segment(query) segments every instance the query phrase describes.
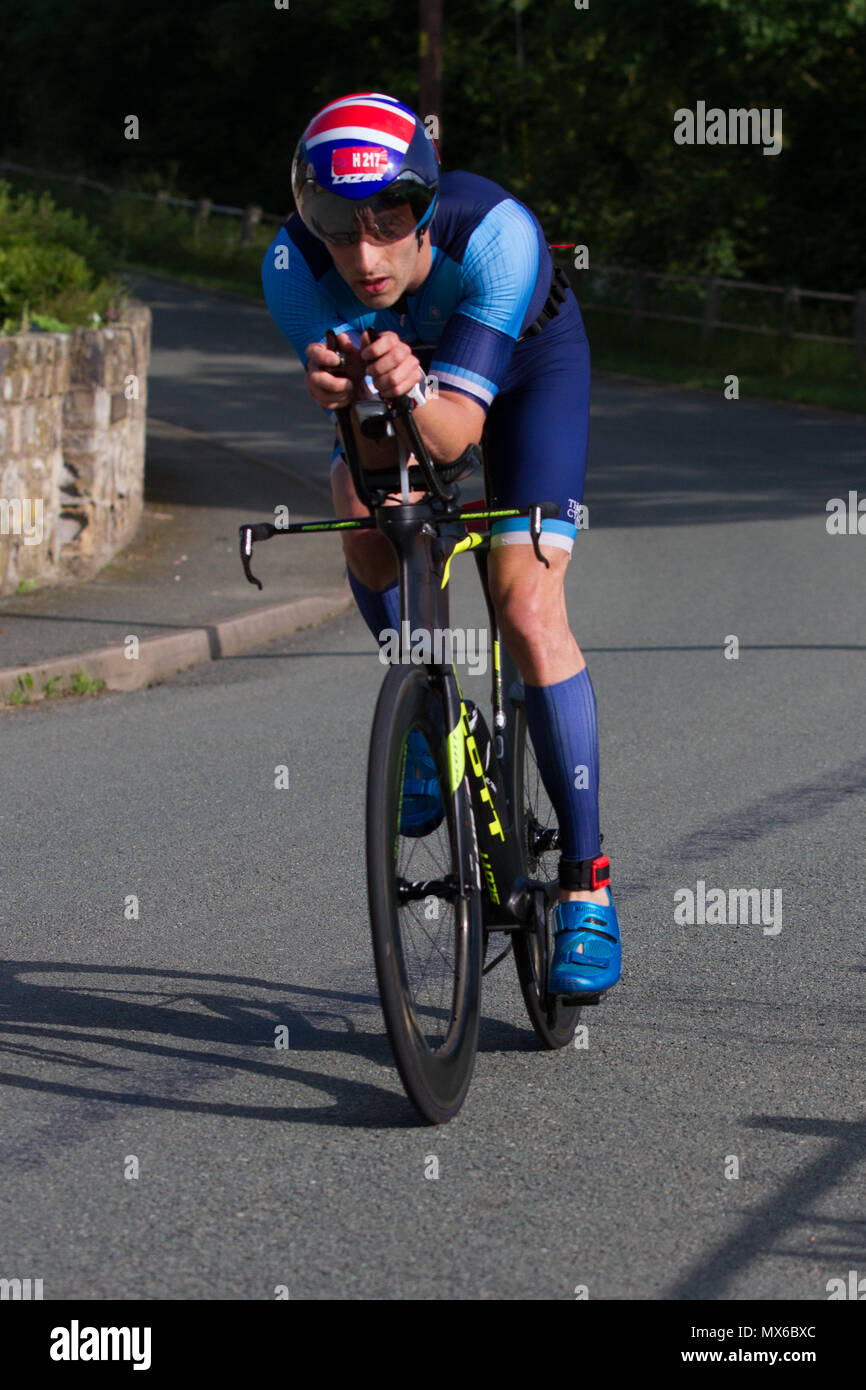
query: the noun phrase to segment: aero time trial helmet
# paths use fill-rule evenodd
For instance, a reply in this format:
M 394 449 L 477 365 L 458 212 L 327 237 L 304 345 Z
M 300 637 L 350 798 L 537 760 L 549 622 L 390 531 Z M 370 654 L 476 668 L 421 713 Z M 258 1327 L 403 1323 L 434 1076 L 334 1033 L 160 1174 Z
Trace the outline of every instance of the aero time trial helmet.
M 363 235 L 379 242 L 396 241 L 417 230 L 419 237 L 433 216 L 438 193 L 439 153 L 418 117 L 398 100 L 380 93 L 361 93 L 334 100 L 317 113 L 306 127 L 296 149 L 292 169 L 292 189 L 298 213 L 311 233 L 333 245 L 352 245 Z

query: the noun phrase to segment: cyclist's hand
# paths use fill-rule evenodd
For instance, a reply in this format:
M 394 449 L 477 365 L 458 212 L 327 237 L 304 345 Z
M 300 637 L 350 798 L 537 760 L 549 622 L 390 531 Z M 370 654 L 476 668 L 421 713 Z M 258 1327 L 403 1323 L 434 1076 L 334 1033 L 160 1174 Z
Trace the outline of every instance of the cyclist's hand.
M 318 341 L 306 346 L 307 366 L 306 380 L 309 393 L 314 401 L 329 410 L 346 406 L 363 397 L 365 368 L 360 351 L 352 342 L 347 332 L 337 336 L 338 345 L 346 360 L 339 376 L 334 376 L 328 369 L 339 365 L 339 355 Z
M 380 396 L 387 399 L 408 394 L 425 375 L 418 360 L 413 354 L 411 347 L 392 331 L 381 332 L 374 343 L 369 343 L 369 334 L 365 331 L 361 340 L 361 356 L 364 366 Z

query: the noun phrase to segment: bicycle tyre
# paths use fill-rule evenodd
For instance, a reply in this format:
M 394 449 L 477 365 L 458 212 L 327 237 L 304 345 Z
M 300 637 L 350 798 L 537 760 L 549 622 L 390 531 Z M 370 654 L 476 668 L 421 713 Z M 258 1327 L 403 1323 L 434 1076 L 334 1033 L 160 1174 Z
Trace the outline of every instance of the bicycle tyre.
M 367 783 L 367 880 L 373 951 L 384 1019 L 395 1062 L 405 1089 L 417 1112 L 431 1125 L 446 1122 L 456 1114 L 466 1097 L 474 1066 L 479 1030 L 483 932 L 480 887 L 471 803 L 464 777 L 453 795 L 448 795 L 450 772 L 446 734 L 447 720 L 443 682 L 454 677 L 433 675 L 424 666 L 392 666 L 385 677 L 373 721 Z M 436 830 L 422 838 L 408 838 L 399 832 L 407 738 L 411 729 L 420 730 L 434 759 L 443 793 L 444 820 Z M 431 897 L 436 905 L 435 919 L 421 917 L 420 897 L 406 902 L 401 895 L 438 883 L 460 884 L 461 857 L 467 898 L 432 891 L 423 901 L 423 912 L 429 913 Z M 417 949 L 430 951 L 423 971 L 416 958 Z M 421 993 L 426 983 L 432 997 Z

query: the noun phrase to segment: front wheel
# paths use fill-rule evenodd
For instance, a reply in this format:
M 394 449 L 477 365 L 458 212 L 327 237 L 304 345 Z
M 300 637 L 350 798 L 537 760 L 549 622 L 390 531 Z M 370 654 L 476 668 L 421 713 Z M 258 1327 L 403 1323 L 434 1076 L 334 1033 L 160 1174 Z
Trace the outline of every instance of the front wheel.
M 526 877 L 549 885 L 558 884 L 559 839 L 557 818 L 544 788 L 528 732 L 521 686 L 517 683 L 512 689 L 511 710 L 513 718 L 512 755 L 513 759 L 512 780 L 515 814 Z M 549 995 L 547 985 L 553 950 L 553 904 L 549 894 L 537 892 L 533 923 L 530 929 L 513 934 L 513 946 L 520 987 L 533 1029 L 546 1048 L 553 1050 L 567 1045 L 573 1037 L 580 1013 L 580 1005 L 565 1004 L 561 997 Z
M 475 1061 L 479 1026 L 483 926 L 470 798 L 464 780 L 451 792 L 444 678 L 430 673 L 423 667 L 394 666 L 388 671 L 378 701 L 371 738 L 367 798 L 367 876 L 373 948 L 383 1014 L 395 1061 L 407 1094 L 419 1113 L 430 1123 L 446 1122 L 458 1111 L 468 1090 Z M 436 769 L 444 807 L 441 821 L 426 834 L 406 836 L 400 822 L 409 735 L 414 730 L 413 753 L 426 749 Z

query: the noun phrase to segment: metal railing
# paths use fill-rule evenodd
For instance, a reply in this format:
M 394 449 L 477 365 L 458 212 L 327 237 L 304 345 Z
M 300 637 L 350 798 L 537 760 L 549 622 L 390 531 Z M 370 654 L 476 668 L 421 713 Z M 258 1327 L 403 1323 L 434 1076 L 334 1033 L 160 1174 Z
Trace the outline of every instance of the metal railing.
M 851 294 L 804 289 L 798 286 L 782 286 L 722 277 L 717 275 L 697 276 L 672 272 L 659 272 L 641 268 L 600 265 L 588 267 L 586 272 L 574 271 L 572 275 L 622 275 L 630 277 L 628 306 L 597 302 L 584 295 L 580 296 L 581 307 L 588 310 L 628 316 L 633 327 L 637 328 L 643 318 L 685 323 L 700 327 L 702 344 L 709 347 L 715 329 L 727 329 L 788 339 L 852 345 L 855 369 L 862 370 L 866 359 L 866 288 Z M 773 294 L 781 297 L 781 309 L 776 326 L 740 322 L 718 317 L 721 292 L 728 288 L 740 291 Z M 794 327 L 795 315 L 800 302 L 807 299 L 852 305 L 852 334 L 846 335 L 800 331 Z M 651 280 L 703 286 L 703 300 L 700 314 L 685 314 L 649 309 L 647 305 L 647 284 Z

